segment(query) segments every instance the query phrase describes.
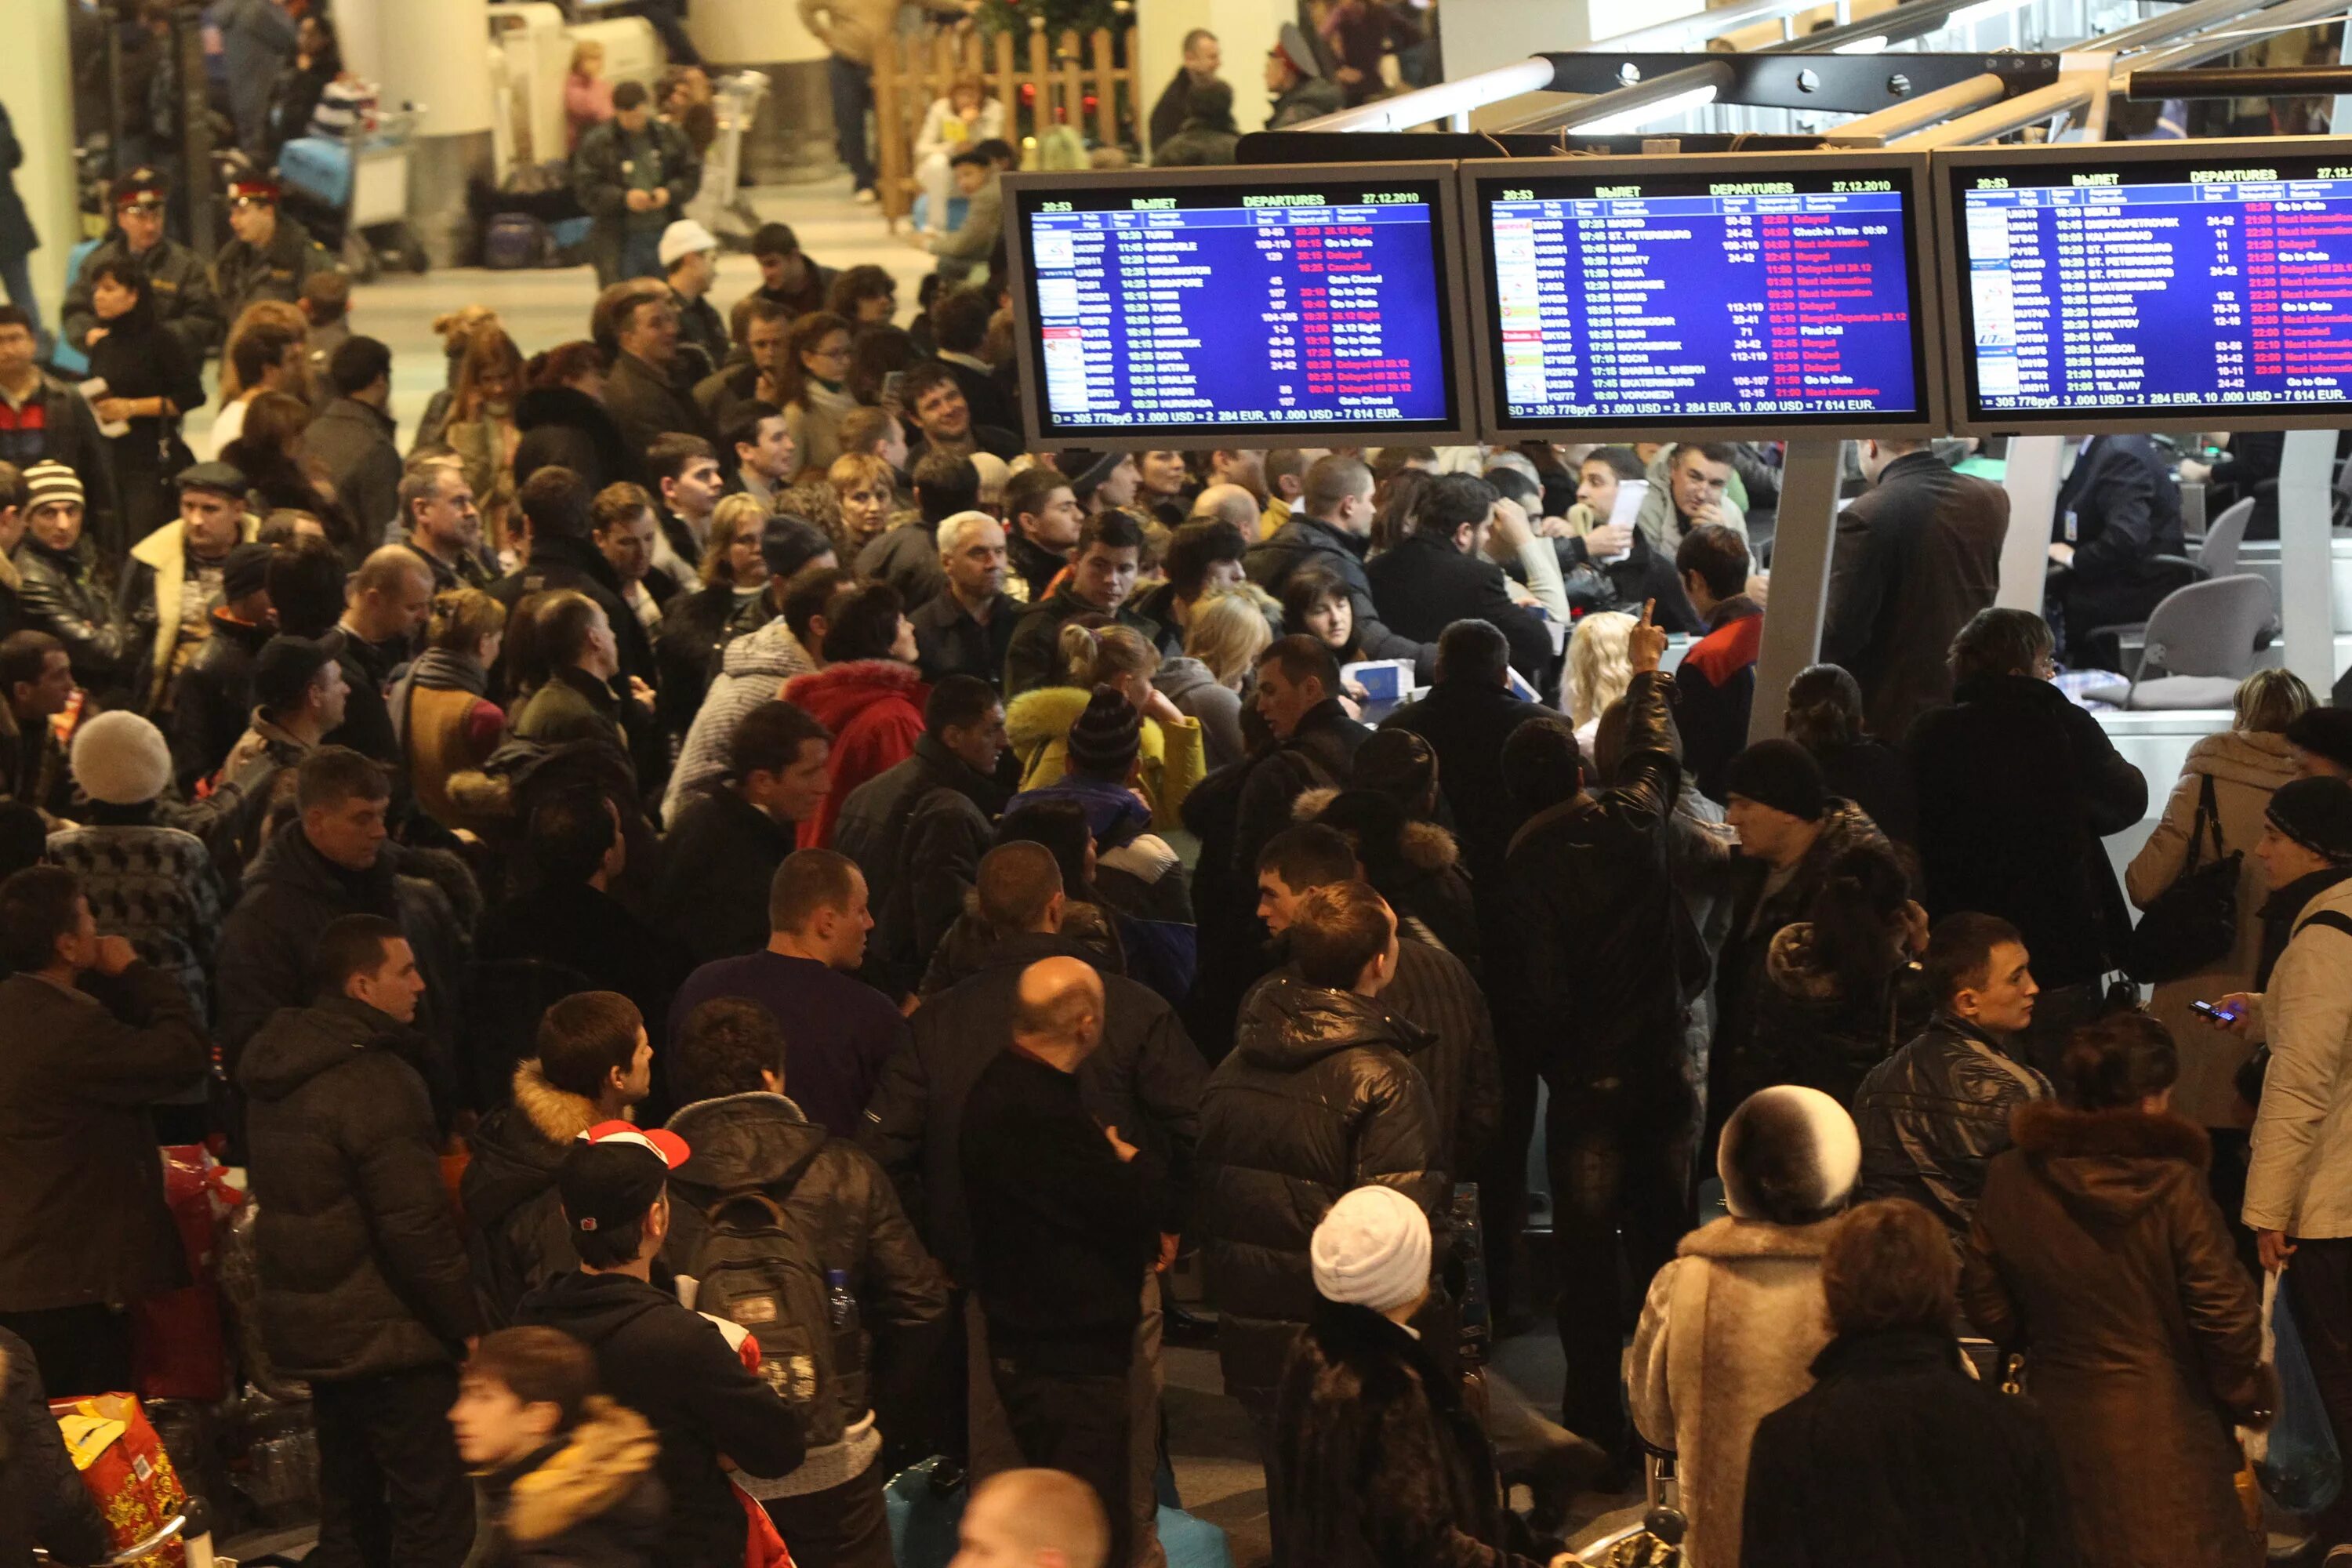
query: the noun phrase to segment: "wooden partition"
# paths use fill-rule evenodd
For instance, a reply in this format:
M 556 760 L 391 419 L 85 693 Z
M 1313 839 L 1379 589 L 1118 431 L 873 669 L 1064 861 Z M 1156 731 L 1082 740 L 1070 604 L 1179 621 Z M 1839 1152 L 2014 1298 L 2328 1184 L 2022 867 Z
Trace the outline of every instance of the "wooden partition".
M 914 142 L 931 102 L 945 95 L 957 76 L 971 72 L 982 78 L 991 97 L 1006 107 L 1004 138 L 1024 153 L 1024 167 L 1034 160 L 1031 141 L 1044 129 L 1064 123 L 1074 125 L 1091 146 L 1118 145 L 1148 111 L 1137 64 L 1137 34 L 1130 25 L 1119 38 L 1107 26 L 1084 35 L 1068 29 L 1055 42 L 1041 21 L 1033 21 L 1023 37 L 1009 31 L 984 33 L 966 23 L 894 35 L 877 53 L 875 78 L 880 205 L 893 226 L 908 214 L 916 193 Z

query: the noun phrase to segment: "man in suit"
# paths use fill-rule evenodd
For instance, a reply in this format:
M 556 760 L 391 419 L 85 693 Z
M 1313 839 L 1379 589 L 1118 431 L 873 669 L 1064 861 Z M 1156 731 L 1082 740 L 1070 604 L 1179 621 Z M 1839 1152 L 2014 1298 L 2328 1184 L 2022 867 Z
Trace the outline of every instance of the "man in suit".
M 2008 494 L 1997 485 L 1957 473 L 1923 441 L 1866 439 L 1858 444 L 1861 466 L 1873 486 L 1842 512 L 1837 522 L 1820 658 L 1846 668 L 1861 685 L 1870 731 L 1890 743 L 1898 743 L 1917 714 L 1951 700 L 1947 655 L 1953 637 L 1976 612 L 1992 605 L 1998 589 L 2000 554 L 2009 519 Z
M 2179 579 L 2155 558 L 2182 552 L 2183 534 L 2177 481 L 2163 465 L 2147 436 L 2101 435 L 2084 438 L 2075 466 L 2060 488 L 2050 547 L 2049 614 L 2066 660 L 2078 666 L 2095 651 L 2085 647 L 2086 635 L 2105 626 L 2142 622 Z

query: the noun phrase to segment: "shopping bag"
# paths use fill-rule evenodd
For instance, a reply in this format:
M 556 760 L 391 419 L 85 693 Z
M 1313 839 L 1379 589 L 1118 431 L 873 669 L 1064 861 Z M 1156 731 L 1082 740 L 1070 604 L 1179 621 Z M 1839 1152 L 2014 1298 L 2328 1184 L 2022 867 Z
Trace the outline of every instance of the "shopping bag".
M 166 1198 L 185 1255 L 191 1284 L 135 1301 L 130 1315 L 136 1388 L 142 1398 L 215 1404 L 226 1397 L 229 1386 L 227 1349 L 217 1279 L 218 1243 L 223 1221 L 246 1197 L 224 1178 L 220 1165 L 202 1145 L 175 1145 L 163 1148 Z
M 2271 1298 L 2270 1323 L 2275 1344 L 2275 1364 L 2281 1393 L 2277 1416 L 2269 1430 L 2267 1450 L 2257 1468 L 2265 1491 L 2285 1510 L 2303 1515 L 2316 1512 L 2334 1500 L 2342 1486 L 2342 1459 L 2291 1309 L 2288 1293 L 2273 1279 L 2266 1292 Z
M 76 1468 L 106 1519 L 114 1546 L 125 1549 L 149 1537 L 167 1521 L 186 1510 L 188 1495 L 137 1398 L 126 1393 L 50 1401 Z M 136 1568 L 184 1568 L 185 1555 L 177 1540 L 136 1561 Z

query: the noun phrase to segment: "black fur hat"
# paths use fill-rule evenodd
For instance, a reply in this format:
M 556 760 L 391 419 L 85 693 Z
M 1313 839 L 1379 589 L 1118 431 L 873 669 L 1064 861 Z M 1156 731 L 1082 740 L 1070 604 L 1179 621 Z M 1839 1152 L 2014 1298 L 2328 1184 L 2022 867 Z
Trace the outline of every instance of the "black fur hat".
M 1832 1216 L 1844 1207 L 1859 1172 L 1860 1148 L 1857 1130 L 1849 1113 L 1826 1093 L 1801 1086 L 1780 1085 L 1758 1091 L 1735 1110 L 1721 1132 L 1717 1163 L 1731 1214 L 1737 1218 L 1790 1226 L 1811 1224 Z

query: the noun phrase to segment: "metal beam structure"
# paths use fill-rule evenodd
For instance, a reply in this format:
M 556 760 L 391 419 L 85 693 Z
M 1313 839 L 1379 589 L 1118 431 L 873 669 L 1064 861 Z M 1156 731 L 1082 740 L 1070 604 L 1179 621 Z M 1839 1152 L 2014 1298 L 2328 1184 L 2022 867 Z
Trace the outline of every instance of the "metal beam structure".
M 1537 132 L 1611 118 L 1658 100 L 1652 89 L 1661 75 L 1685 76 L 1700 62 L 1718 66 L 1726 75 L 1714 101 L 1749 107 L 1871 114 L 1909 99 L 1986 76 L 1994 77 L 2003 95 L 2025 91 L 2057 81 L 2062 65 L 2060 55 L 2004 53 L 1860 55 L 1807 51 L 1717 56 L 1554 53 L 1555 90 L 1594 94 L 1581 102 L 1551 107 L 1507 127 L 1512 132 Z

